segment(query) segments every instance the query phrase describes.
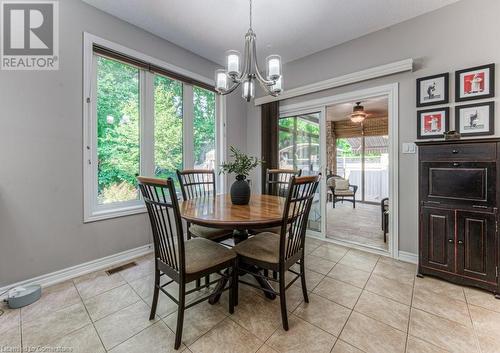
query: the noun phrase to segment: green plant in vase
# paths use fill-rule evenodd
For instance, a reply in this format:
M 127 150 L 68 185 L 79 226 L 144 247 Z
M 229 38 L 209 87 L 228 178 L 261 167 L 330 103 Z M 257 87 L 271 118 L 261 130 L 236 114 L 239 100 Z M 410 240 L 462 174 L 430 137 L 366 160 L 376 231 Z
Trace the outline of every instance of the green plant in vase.
M 227 174 L 236 174 L 236 180 L 232 185 L 230 189 L 231 200 L 234 205 L 245 205 L 249 203 L 251 191 L 248 183 L 246 179 L 254 168 L 263 163 L 263 161 L 255 157 L 250 157 L 243 153 L 233 146 L 230 146 L 230 155 L 233 160 L 232 162 L 223 162 L 221 165 L 220 173 Z

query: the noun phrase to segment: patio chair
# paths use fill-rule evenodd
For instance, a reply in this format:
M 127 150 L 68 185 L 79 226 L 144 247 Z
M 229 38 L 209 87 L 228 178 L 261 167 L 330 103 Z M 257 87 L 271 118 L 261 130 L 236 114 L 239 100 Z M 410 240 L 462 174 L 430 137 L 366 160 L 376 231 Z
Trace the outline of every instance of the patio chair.
M 327 177 L 327 186 L 330 190 L 332 195 L 332 207 L 335 208 L 336 202 L 340 201 L 343 203 L 344 200 L 352 203 L 354 209 L 356 206 L 356 193 L 359 186 L 350 184 L 348 180 L 336 174 L 332 174 Z

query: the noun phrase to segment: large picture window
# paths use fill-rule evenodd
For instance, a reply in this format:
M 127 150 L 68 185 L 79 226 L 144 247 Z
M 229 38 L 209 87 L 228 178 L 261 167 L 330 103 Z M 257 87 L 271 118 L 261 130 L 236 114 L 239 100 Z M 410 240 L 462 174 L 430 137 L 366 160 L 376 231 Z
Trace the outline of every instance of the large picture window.
M 136 177 L 142 175 L 176 179 L 176 169 L 191 168 L 213 169 L 217 164 L 218 156 L 216 95 L 209 84 L 188 77 L 171 71 L 172 65 L 165 69 L 157 63 L 148 65 L 147 56 L 136 57 L 111 49 L 107 50 L 86 40 L 87 49 L 85 79 L 89 94 L 85 96 L 84 123 L 85 127 L 84 146 L 84 221 L 91 221 L 136 213 L 144 211 L 144 206 L 137 188 Z

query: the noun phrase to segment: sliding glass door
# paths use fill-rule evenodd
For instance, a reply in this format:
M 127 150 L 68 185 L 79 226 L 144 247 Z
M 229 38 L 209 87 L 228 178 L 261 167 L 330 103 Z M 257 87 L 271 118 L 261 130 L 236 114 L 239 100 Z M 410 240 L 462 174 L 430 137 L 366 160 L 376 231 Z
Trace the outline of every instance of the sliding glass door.
M 338 138 L 336 142 L 337 153 L 336 158 L 336 174 L 348 180 L 351 184 L 359 186 L 355 197 L 357 201 L 372 203 L 379 203 L 384 198 L 388 196 L 389 179 L 388 174 L 389 161 L 388 154 L 388 136 L 356 136 L 358 137 Z
M 279 121 L 279 167 L 282 169 L 298 169 L 302 170 L 302 175 L 317 175 L 320 171 L 320 112 L 314 113 L 281 117 Z M 321 218 L 320 191 L 318 187 L 317 195 L 314 200 L 309 219 L 308 228 L 315 231 L 321 232 Z

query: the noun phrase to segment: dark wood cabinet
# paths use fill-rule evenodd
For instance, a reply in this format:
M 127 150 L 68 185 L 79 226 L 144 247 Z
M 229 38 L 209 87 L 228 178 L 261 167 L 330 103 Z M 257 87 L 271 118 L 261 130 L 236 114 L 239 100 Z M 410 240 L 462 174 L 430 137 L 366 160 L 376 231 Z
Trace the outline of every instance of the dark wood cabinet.
M 498 236 L 499 174 L 497 170 L 500 157 L 500 139 L 493 139 L 448 141 L 433 141 L 417 142 L 419 149 L 419 198 L 420 206 L 419 239 L 419 274 L 436 276 L 455 283 L 479 287 L 494 292 L 499 298 L 500 286 L 498 274 L 500 247 Z
M 496 237 L 497 215 L 490 213 L 463 211 L 457 211 L 457 249 L 457 272 L 461 275 L 492 283 L 496 282 Z
M 420 231 L 427 235 L 421 238 L 421 263 L 426 266 L 438 269 L 444 271 L 453 271 L 455 266 L 454 249 L 454 213 L 452 210 L 427 207 L 423 207 L 421 214 L 421 227 Z

